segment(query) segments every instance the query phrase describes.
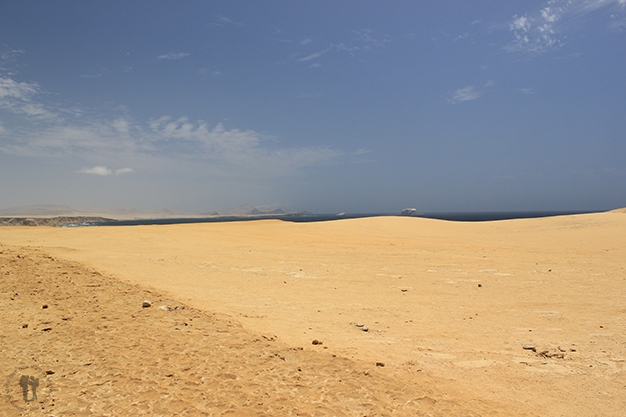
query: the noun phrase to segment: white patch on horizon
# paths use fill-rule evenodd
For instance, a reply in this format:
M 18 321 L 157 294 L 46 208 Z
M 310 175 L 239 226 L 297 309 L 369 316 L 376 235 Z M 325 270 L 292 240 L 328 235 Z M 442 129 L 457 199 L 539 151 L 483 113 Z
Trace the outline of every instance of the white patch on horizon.
M 110 169 L 105 166 L 95 166 L 90 168 L 84 168 L 80 170 L 76 171 L 76 173 L 80 173 L 84 174 L 104 176 L 115 175 L 122 175 L 134 172 L 133 168 L 127 168 L 129 167 L 118 169 L 114 171 Z
M 111 170 L 104 166 L 95 166 L 91 168 L 84 168 L 76 172 L 79 173 L 94 175 L 107 176 L 112 174 Z

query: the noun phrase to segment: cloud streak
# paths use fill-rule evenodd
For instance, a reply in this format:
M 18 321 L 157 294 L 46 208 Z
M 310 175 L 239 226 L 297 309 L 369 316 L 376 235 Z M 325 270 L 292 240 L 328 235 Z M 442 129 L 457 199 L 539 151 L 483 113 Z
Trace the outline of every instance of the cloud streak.
M 470 85 L 463 88 L 458 89 L 453 93 L 451 95 L 447 100 L 453 104 L 454 104 L 477 99 L 483 94 L 473 86 Z
M 357 53 L 378 48 L 383 48 L 390 42 L 390 38 L 387 36 L 378 36 L 373 30 L 367 29 L 360 29 L 362 30 L 353 31 L 353 36 L 351 40 L 344 43 L 331 44 L 325 49 L 311 53 L 301 58 L 297 59 L 298 62 L 305 62 L 317 59 L 331 51 L 340 52 L 347 52 L 350 56 L 355 57 Z M 307 38 L 299 43 L 301 45 L 306 45 L 312 42 L 311 38 Z
M 167 54 L 161 55 L 156 58 L 158 59 L 177 60 L 181 59 L 192 54 L 188 53 L 169 53 Z
M 296 61 L 300 62 L 304 62 L 319 58 L 320 57 L 328 52 L 332 49 L 332 46 L 324 50 L 313 53 L 305 57 L 301 58 Z

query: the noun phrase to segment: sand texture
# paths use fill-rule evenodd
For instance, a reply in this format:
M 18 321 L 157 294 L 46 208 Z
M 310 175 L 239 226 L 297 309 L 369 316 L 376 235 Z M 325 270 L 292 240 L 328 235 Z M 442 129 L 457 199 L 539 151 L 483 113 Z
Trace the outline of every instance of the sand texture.
M 180 225 L 76 228 L 10 227 L 0 228 L 0 312 L 3 318 L 0 371 L 7 384 L 0 407 L 0 415 L 18 415 L 25 406 L 16 381 L 16 370 L 41 375 L 38 394 L 41 410 L 27 412 L 33 415 L 125 415 L 480 416 L 625 416 L 626 405 L 626 212 L 617 212 L 479 223 L 450 222 L 417 218 L 386 217 L 315 223 L 292 223 L 275 220 Z

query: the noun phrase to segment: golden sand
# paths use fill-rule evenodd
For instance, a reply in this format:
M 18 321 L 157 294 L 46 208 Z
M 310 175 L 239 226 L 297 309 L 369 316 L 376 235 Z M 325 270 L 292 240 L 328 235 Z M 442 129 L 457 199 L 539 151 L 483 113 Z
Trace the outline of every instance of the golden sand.
M 48 338 L 70 321 L 55 316 L 46 332 L 43 316 L 81 298 L 72 311 L 78 316 L 89 297 L 97 297 L 100 308 L 112 310 L 105 317 L 117 314 L 114 328 L 123 330 L 114 344 L 100 345 L 107 332 L 97 310 L 75 329 L 68 323 L 64 343 L 71 347 L 81 343 L 81 355 L 110 357 L 119 372 L 136 373 L 134 388 L 125 390 L 119 376 L 108 380 L 109 391 L 76 383 L 52 390 L 46 416 L 61 408 L 59 415 L 96 415 L 138 412 L 155 415 L 215 415 L 232 412 L 241 415 L 461 415 L 624 416 L 626 405 L 626 214 L 619 212 L 477 223 L 450 222 L 417 218 L 385 217 L 314 223 L 292 223 L 275 220 L 154 226 L 71 228 L 12 227 L 0 228 L 0 248 L 5 252 L 0 277 L 20 280 L 2 285 L 40 287 L 26 304 L 6 299 L 13 290 L 3 290 L 2 310 L 12 318 L 2 341 L 21 348 L 3 351 L 1 371 L 7 376 L 17 368 L 47 361 L 44 367 L 60 369 L 47 378 L 58 385 L 69 378 L 85 378 L 85 367 L 65 356 L 55 359 Z M 148 370 L 167 359 L 178 375 L 179 385 L 171 386 L 171 377 Z M 222 341 L 211 340 L 213 353 L 185 352 L 181 339 L 190 346 L 208 346 L 205 334 L 219 334 Z M 119 337 L 145 344 L 144 363 L 130 353 L 133 346 Z M 185 310 L 166 311 L 157 308 L 165 302 L 187 306 Z M 101 290 L 71 284 L 88 278 Z M 46 302 L 55 287 L 68 296 Z M 117 373 L 99 362 L 102 376 Z M 141 308 L 142 300 L 153 297 L 153 307 Z M 187 377 L 185 367 L 203 369 Z M 31 316 L 28 328 L 22 328 L 25 313 Z M 42 310 L 39 304 L 48 302 L 58 307 Z M 225 359 L 232 369 L 219 373 Z M 39 268 L 38 277 L 24 271 Z M 89 338 L 102 331 L 97 343 Z M 74 394 L 84 391 L 81 404 Z M 2 413 L 15 406 L 3 404 Z

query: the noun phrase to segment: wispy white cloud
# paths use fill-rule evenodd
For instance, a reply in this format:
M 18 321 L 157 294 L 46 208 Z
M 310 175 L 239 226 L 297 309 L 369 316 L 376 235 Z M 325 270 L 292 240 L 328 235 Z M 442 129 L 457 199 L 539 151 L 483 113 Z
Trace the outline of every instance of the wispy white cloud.
M 302 94 L 297 96 L 297 98 L 316 98 L 322 96 L 322 93 L 316 93 L 314 94 Z
M 223 74 L 219 71 L 213 68 L 206 67 L 202 67 L 197 70 L 199 74 L 205 75 L 222 76 Z
M 0 153 L 35 158 L 68 158 L 74 161 L 82 161 L 87 167 L 76 172 L 102 176 L 127 174 L 136 169 L 156 171 L 171 169 L 195 169 L 220 176 L 257 178 L 268 178 L 292 174 L 304 167 L 328 163 L 341 157 L 342 153 L 329 147 L 303 147 L 295 148 L 281 147 L 277 138 L 251 130 L 241 130 L 234 128 L 226 128 L 222 122 L 212 126 L 201 120 L 193 122 L 184 117 L 176 118 L 165 116 L 143 123 L 132 118 L 127 114 L 106 119 L 101 116 L 96 119 L 88 116 L 91 111 L 77 112 L 70 108 L 66 113 L 77 115 L 65 119 L 60 117 L 45 119 L 41 115 L 55 115 L 43 102 L 37 100 L 40 88 L 36 83 L 18 82 L 10 78 L 0 78 L 0 122 L 8 114 L 13 121 L 19 120 L 19 128 L 12 128 L 4 123 L 0 126 L 3 136 L 0 142 Z M 120 169 L 107 168 L 112 165 L 123 165 Z
M 125 168 L 118 169 L 115 171 L 115 175 L 121 175 L 128 174 L 133 172 L 135 171 L 131 168 L 127 167 Z
M 321 51 L 316 52 L 309 55 L 305 57 L 298 59 L 297 61 L 301 62 L 305 62 L 314 59 L 316 59 L 329 52 L 332 48 L 332 46 L 328 48 Z
M 79 173 L 94 175 L 107 176 L 112 174 L 112 170 L 109 169 L 104 166 L 95 166 L 91 168 L 84 168 L 76 172 Z
M 529 95 L 536 94 L 536 91 L 534 87 L 529 87 L 531 88 L 520 88 L 519 90 L 522 94 Z
M 626 30 L 626 13 L 612 13 L 610 16 L 611 22 L 610 20 L 609 27 L 613 32 L 622 32 Z M 626 0 L 622 0 L 622 4 L 626 5 Z
M 23 101 L 27 101 L 31 96 L 39 91 L 39 86 L 35 83 L 21 82 L 17 82 L 12 79 L 8 78 L 0 77 L 0 100 L 17 99 Z
M 454 104 L 477 99 L 481 96 L 481 92 L 476 89 L 475 87 L 470 85 L 459 89 L 452 93 L 448 99 L 448 101 Z
M 209 23 L 209 25 L 218 26 L 225 26 L 230 25 L 241 26 L 245 26 L 245 24 L 241 22 L 236 21 L 224 16 L 220 15 L 215 15 L 213 21 Z
M 118 169 L 114 171 L 110 169 L 105 166 L 96 166 L 89 168 L 84 168 L 75 172 L 92 175 L 106 176 L 113 175 L 121 175 L 130 173 L 134 172 L 132 168 L 124 168 Z
M 313 42 L 313 39 L 309 38 L 306 38 L 299 42 L 300 44 L 301 45 L 305 45 L 310 43 Z
M 383 48 L 391 41 L 388 35 L 378 35 L 375 31 L 368 29 L 362 29 L 357 31 L 352 31 L 352 37 L 349 41 L 330 44 L 327 48 L 309 54 L 301 58 L 297 58 L 297 62 L 305 62 L 320 58 L 321 56 L 330 52 L 347 52 L 350 56 L 355 57 L 358 53 L 377 48 Z M 300 42 L 301 45 L 306 45 L 312 42 L 312 40 L 308 38 Z M 292 57 L 300 56 L 300 53 L 292 55 Z
M 189 53 L 170 53 L 162 55 L 161 55 L 156 58 L 158 59 L 178 60 L 190 55 L 192 55 Z
M 364 43 L 366 48 L 377 47 L 385 47 L 390 41 L 390 37 L 386 35 L 380 36 L 374 31 L 370 29 L 363 29 L 352 32 L 354 35 L 353 40 L 360 43 Z
M 93 78 L 100 78 L 102 75 L 102 73 L 97 73 L 93 74 L 81 74 L 80 77 L 83 78 L 88 78 L 86 79 Z
M 52 119 L 58 116 L 56 113 L 47 109 L 40 103 L 32 101 L 32 97 L 40 92 L 41 90 L 38 84 L 34 82 L 17 82 L 10 78 L 0 76 L 0 109 L 4 108 L 18 114 L 45 119 Z
M 623 11 L 626 5 L 626 0 L 548 0 L 540 9 L 521 15 L 515 15 L 508 23 L 508 28 L 513 37 L 512 41 L 507 44 L 504 49 L 509 52 L 517 52 L 533 54 L 540 54 L 560 48 L 567 42 L 569 32 L 576 31 L 585 26 L 591 14 L 601 9 L 615 11 L 611 16 L 611 20 L 606 22 L 607 26 L 618 30 L 622 25 L 626 28 L 626 21 L 618 12 Z

